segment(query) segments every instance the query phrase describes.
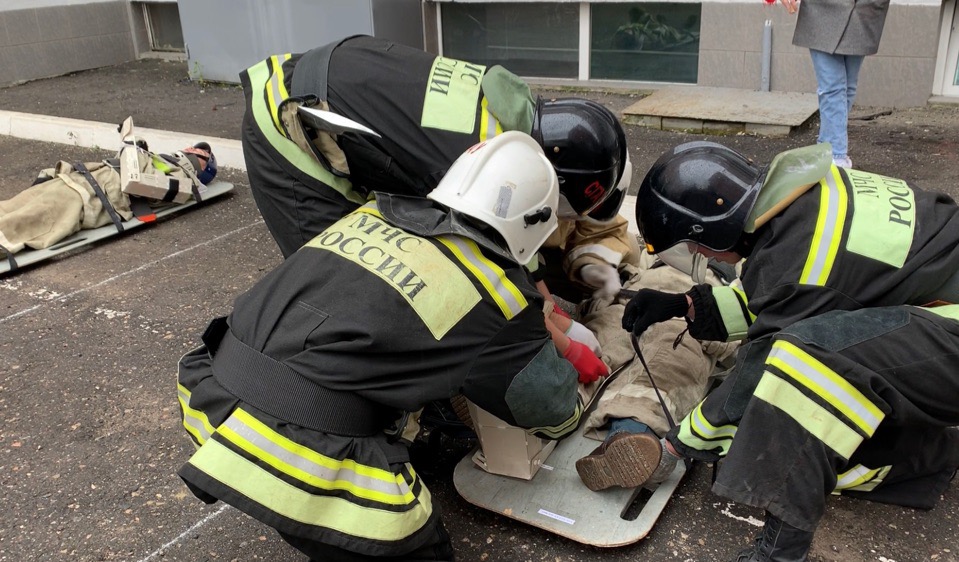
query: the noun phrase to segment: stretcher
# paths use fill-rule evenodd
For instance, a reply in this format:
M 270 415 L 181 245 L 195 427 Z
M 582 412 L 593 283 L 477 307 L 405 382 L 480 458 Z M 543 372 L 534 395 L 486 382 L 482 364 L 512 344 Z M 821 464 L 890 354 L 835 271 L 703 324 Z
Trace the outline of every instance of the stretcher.
M 195 206 L 199 203 L 192 198 L 181 204 L 171 204 L 153 210 L 152 214 L 134 218 L 118 223 L 122 229 L 113 223 L 94 229 L 81 230 L 45 249 L 26 250 L 13 254 L 6 254 L 0 251 L 0 278 L 13 273 L 27 266 L 41 262 L 66 252 L 76 250 L 105 239 L 122 234 L 154 222 L 158 219 Z M 234 189 L 233 183 L 214 181 L 205 187 L 200 204 L 204 204 Z
M 651 530 L 689 469 L 684 463 L 678 463 L 671 475 L 659 485 L 629 489 L 614 487 L 597 492 L 589 490 L 582 482 L 575 468 L 575 462 L 593 451 L 600 443 L 584 436 L 584 423 L 579 430 L 559 442 L 530 480 L 492 474 L 478 467 L 473 457 L 480 452 L 479 447 L 461 460 L 454 469 L 453 482 L 458 494 L 471 504 L 584 544 L 601 547 L 625 546 L 643 539 Z M 601 391 L 591 401 L 590 406 L 594 406 Z

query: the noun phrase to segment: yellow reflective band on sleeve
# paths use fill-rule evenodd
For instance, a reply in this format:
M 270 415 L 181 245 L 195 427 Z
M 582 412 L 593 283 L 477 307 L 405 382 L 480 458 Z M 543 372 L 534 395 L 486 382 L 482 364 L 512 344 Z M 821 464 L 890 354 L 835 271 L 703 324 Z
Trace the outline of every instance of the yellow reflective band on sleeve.
M 754 396 L 779 409 L 838 454 L 847 459 L 853 454 L 863 439 L 862 435 L 851 428 L 825 408 L 813 401 L 790 383 L 766 371 L 754 392 Z
M 437 57 L 434 61 L 428 80 L 424 98 L 421 126 L 472 135 L 475 127 L 477 108 L 481 93 L 482 78 L 486 70 L 485 66 L 444 57 Z
M 410 487 L 400 475 L 378 468 L 366 466 L 349 459 L 340 460 L 323 455 L 299 444 L 274 431 L 239 407 L 216 431 L 233 444 L 279 471 L 316 488 L 327 490 L 343 490 L 357 497 L 390 505 L 407 505 L 415 500 Z
M 342 218 L 304 246 L 331 252 L 363 268 L 383 280 L 406 300 L 436 339 L 440 339 L 483 299 L 463 271 L 430 241 L 394 227 L 381 218 L 376 210 L 366 206 Z
M 162 158 L 158 156 L 154 155 L 151 158 L 153 167 L 159 171 L 164 174 L 168 174 L 173 171 L 173 167 L 169 164 Z
M 883 480 L 891 469 L 891 466 L 886 466 L 875 469 L 870 469 L 862 465 L 856 465 L 855 467 L 839 475 L 837 479 L 837 484 L 832 494 L 838 495 L 843 491 L 855 491 L 866 492 L 874 490 Z
M 503 269 L 483 255 L 477 244 L 473 241 L 460 236 L 441 236 L 436 238 L 448 248 L 457 258 L 474 276 L 489 293 L 507 319 L 511 319 L 528 306 L 528 302 L 519 289 L 507 277 Z
M 868 257 L 900 269 L 905 262 L 912 245 L 915 227 L 915 196 L 904 180 L 848 169 L 846 173 L 853 196 L 854 207 L 846 249 L 851 252 Z
M 365 203 L 366 199 L 354 191 L 348 179 L 336 176 L 323 167 L 314 157 L 303 150 L 278 130 L 273 119 L 273 113 L 266 95 L 253 94 L 251 104 L 252 113 L 257 128 L 264 136 L 267 142 L 285 159 L 298 170 L 335 190 L 352 202 L 359 204 Z M 246 69 L 252 89 L 266 88 L 270 75 L 268 59 Z
M 273 55 L 270 59 L 273 72 L 266 86 L 266 92 L 269 103 L 271 114 L 277 131 L 283 133 L 283 128 L 280 121 L 279 110 L 280 104 L 289 97 L 288 93 L 285 87 L 284 78 L 283 63 L 291 58 L 291 54 L 288 53 L 283 55 Z
M 756 316 L 749 313 L 749 318 L 744 317 L 744 310 L 747 304 L 745 293 L 741 289 L 731 286 L 712 287 L 712 292 L 728 335 L 726 341 L 737 341 L 745 338 L 750 325 Z
M 774 366 L 813 392 L 838 410 L 868 436 L 872 436 L 885 414 L 846 380 L 803 350 L 791 343 L 783 340 L 779 340 L 774 343 L 766 362 L 770 366 Z
M 706 419 L 701 410 L 702 404 L 701 402 L 692 412 L 683 419 L 680 425 L 680 430 L 677 436 L 682 443 L 691 448 L 702 451 L 712 451 L 719 447 L 721 456 L 725 456 L 732 444 L 737 428 L 733 425 L 715 426 Z
M 527 433 L 534 433 L 544 435 L 550 438 L 557 439 L 569 433 L 571 429 L 577 426 L 580 420 L 582 413 L 582 404 L 577 403 L 573 414 L 561 424 L 556 426 L 551 426 L 531 428 L 527 429 Z
M 838 168 L 834 165 L 821 182 L 820 205 L 815 231 L 799 283 L 824 286 L 828 279 L 838 252 L 845 222 L 848 202 L 848 195 L 842 182 Z
M 193 409 L 189 405 L 191 394 L 189 390 L 181 384 L 178 383 L 178 399 L 183 416 L 182 422 L 185 429 L 194 439 L 199 445 L 203 445 L 210 437 L 214 433 L 215 429 L 210 423 L 206 414 L 201 411 Z
M 488 100 L 485 96 L 482 98 L 481 107 L 480 129 L 479 140 L 481 141 L 485 141 L 503 132 L 503 130 L 498 120 L 488 111 Z
M 360 506 L 345 498 L 311 494 L 276 476 L 215 440 L 210 440 L 193 455 L 187 463 L 244 496 L 282 516 L 304 524 L 327 528 L 356 537 L 373 540 L 394 541 L 402 540 L 419 530 L 429 520 L 432 510 L 430 493 L 424 485 L 419 495 L 406 511 L 393 511 Z

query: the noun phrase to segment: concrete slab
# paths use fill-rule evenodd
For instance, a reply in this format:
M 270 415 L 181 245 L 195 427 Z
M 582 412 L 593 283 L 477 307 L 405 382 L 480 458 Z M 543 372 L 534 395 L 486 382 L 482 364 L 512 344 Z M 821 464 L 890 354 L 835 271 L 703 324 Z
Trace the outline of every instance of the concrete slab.
M 623 122 L 659 129 L 692 132 L 707 132 L 713 134 L 733 134 L 744 131 L 749 133 L 767 136 L 786 136 L 792 128 L 803 124 L 819 109 L 816 94 L 789 92 L 765 92 L 728 88 L 688 86 L 676 86 L 661 89 L 631 105 L 623 111 Z

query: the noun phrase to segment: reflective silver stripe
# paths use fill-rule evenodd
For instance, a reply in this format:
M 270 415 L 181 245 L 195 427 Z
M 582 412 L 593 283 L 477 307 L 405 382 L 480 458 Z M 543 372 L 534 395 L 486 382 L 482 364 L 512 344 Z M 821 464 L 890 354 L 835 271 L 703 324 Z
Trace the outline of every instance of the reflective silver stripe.
M 840 210 L 845 210 L 845 206 L 840 204 L 844 193 L 840 193 L 840 188 L 837 184 L 832 172 L 828 172 L 823 180 L 822 188 L 824 193 L 826 204 L 826 210 L 820 209 L 820 213 L 826 212 L 824 216 L 817 217 L 817 227 L 813 240 L 814 245 L 810 250 L 800 283 L 818 285 L 825 285 L 831 270 L 842 232 L 842 221 L 845 217 L 839 217 Z
M 867 434 L 871 436 L 885 415 L 855 388 L 826 366 L 797 347 L 790 343 L 780 340 L 775 343 L 766 364 L 778 367 L 790 377 L 811 390 L 835 407 Z
M 278 83 L 280 79 L 279 75 L 276 72 L 270 76 L 269 86 L 271 89 L 271 99 L 272 103 L 270 110 L 275 125 L 280 132 L 282 132 L 280 125 L 279 105 L 284 101 Z
M 499 124 L 495 117 L 489 112 L 489 117 L 487 123 L 487 138 L 490 139 L 496 136 L 498 133 L 497 129 Z
M 202 412 L 193 409 L 189 407 L 190 395 L 181 388 L 178 388 L 178 396 L 183 407 L 183 423 L 194 429 L 199 437 L 201 442 L 204 442 L 210 438 L 211 434 L 204 422 L 206 416 Z
M 482 255 L 475 243 L 458 236 L 444 236 L 440 239 L 449 246 L 453 246 L 458 252 L 458 257 L 466 263 L 499 304 L 506 307 L 511 314 L 506 316 L 511 318 L 523 310 L 528 304 L 517 287 L 505 277 L 505 272 Z
M 389 482 L 360 475 L 345 466 L 341 466 L 336 469 L 325 467 L 315 462 L 293 453 L 277 445 L 248 426 L 234 416 L 230 416 L 223 425 L 253 445 L 283 462 L 316 478 L 333 484 L 337 481 L 343 481 L 364 489 L 391 495 L 404 496 L 410 492 L 409 486 L 402 480 Z

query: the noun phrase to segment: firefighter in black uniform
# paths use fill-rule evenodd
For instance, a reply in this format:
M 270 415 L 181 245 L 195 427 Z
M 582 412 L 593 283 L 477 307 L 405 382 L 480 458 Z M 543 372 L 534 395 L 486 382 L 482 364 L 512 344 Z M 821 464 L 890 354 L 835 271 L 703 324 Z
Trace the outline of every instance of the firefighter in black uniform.
M 555 172 L 536 142 L 524 133 L 508 132 L 472 149 L 457 160 L 444 181 L 426 198 L 381 193 L 319 234 L 237 300 L 230 317 L 212 322 L 204 337 L 204 345 L 180 359 L 178 388 L 183 424 L 198 449 L 179 472 L 192 491 L 207 502 L 222 500 L 277 529 L 286 540 L 315 560 L 453 560 L 452 547 L 427 489 L 411 465 L 395 420 L 429 402 L 461 394 L 502 419 L 546 438 L 560 438 L 576 429 L 582 411 L 575 369 L 559 355 L 544 325 L 543 301 L 524 266 L 557 225 L 558 184 Z
M 601 105 L 585 99 L 534 99 L 527 84 L 501 66 L 486 66 L 443 57 L 369 36 L 353 36 L 301 54 L 275 55 L 240 73 L 247 104 L 242 133 L 242 143 L 254 199 L 282 253 L 287 257 L 328 226 L 366 201 L 371 191 L 424 196 L 434 188 L 455 158 L 469 147 L 511 129 L 531 134 L 541 145 L 559 174 L 561 195 L 560 219 L 581 220 L 575 227 L 561 225 L 565 239 L 555 243 L 568 251 L 576 243 L 577 253 L 565 266 L 575 281 L 594 287 L 618 279 L 612 272 L 629 253 L 628 223 L 617 214 L 632 174 L 623 128 L 613 114 Z M 327 110 L 367 127 L 380 136 L 351 131 L 330 132 L 309 117 L 307 108 Z M 579 271 L 587 264 L 610 266 L 589 268 L 586 276 Z
M 434 188 L 455 158 L 469 147 L 508 130 L 529 133 L 540 143 L 559 175 L 561 202 L 557 214 L 561 224 L 547 243 L 547 268 L 531 261 L 540 291 L 552 301 L 552 292 L 578 303 L 584 288 L 615 294 L 620 286 L 618 266 L 638 260 L 638 249 L 625 221 L 618 213 L 632 175 L 624 132 L 616 117 L 602 105 L 583 99 L 534 100 L 526 83 L 500 66 L 489 67 L 443 57 L 368 36 L 353 36 L 301 54 L 275 55 L 240 73 L 247 103 L 241 138 L 254 200 L 285 258 L 334 222 L 364 203 L 371 191 L 424 196 Z M 594 335 L 555 306 L 549 320 L 588 349 L 581 356 L 593 366 L 580 369 L 584 382 L 592 382 L 601 349 Z M 376 132 L 379 136 L 344 130 L 334 134 L 312 119 L 309 109 L 330 110 Z
M 832 165 L 828 143 L 781 153 L 764 169 L 722 145 L 693 141 L 668 151 L 650 169 L 639 191 L 636 216 L 649 251 L 688 272 L 710 257 L 730 262 L 744 258 L 740 286 L 716 287 L 697 285 L 684 295 L 643 290 L 627 306 L 622 325 L 636 334 L 667 318 L 686 316 L 690 335 L 705 340 L 748 339 L 730 376 L 667 436 L 666 451 L 709 462 L 722 460 L 713 490 L 726 498 L 766 509 L 765 527 L 756 544 L 733 559 L 742 562 L 805 561 L 828 494 L 846 494 L 888 503 L 930 509 L 945 490 L 959 465 L 959 393 L 955 359 L 959 353 L 959 260 L 959 207 L 946 195 L 921 190 L 902 180 Z

